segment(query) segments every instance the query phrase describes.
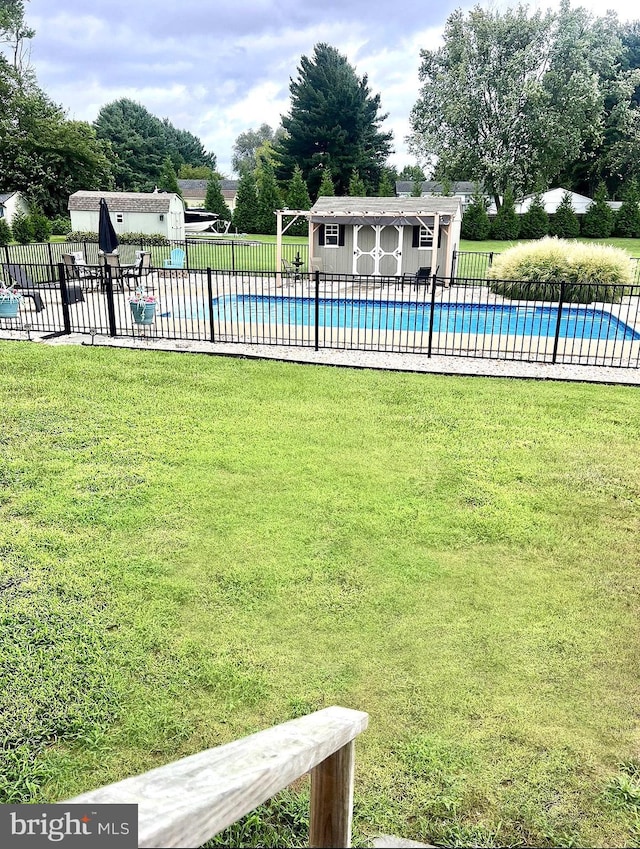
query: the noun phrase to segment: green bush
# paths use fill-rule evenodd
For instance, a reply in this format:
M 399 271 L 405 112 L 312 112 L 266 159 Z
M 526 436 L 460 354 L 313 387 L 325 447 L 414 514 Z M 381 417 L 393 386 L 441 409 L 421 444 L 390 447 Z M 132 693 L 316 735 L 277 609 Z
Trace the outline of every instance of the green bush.
M 10 243 L 13 239 L 11 228 L 4 218 L 0 220 L 0 245 L 6 245 Z
M 556 236 L 560 238 L 576 238 L 580 233 L 580 224 L 575 212 L 572 207 L 571 196 L 569 192 L 565 192 L 556 212 L 551 217 L 549 232 L 552 236 Z
M 48 242 L 51 234 L 51 224 L 47 217 L 40 211 L 35 211 L 30 214 L 31 227 L 33 234 L 33 240 L 36 242 Z
M 490 284 L 491 291 L 508 298 L 534 300 L 559 300 L 561 282 L 565 282 L 564 301 L 577 303 L 589 303 L 593 301 L 618 302 L 628 291 L 627 287 L 632 281 L 632 269 L 629 254 L 620 249 L 604 245 L 592 245 L 565 241 L 554 238 L 545 238 L 536 243 L 520 244 L 496 256 L 487 276 L 496 282 Z
M 63 216 L 57 216 L 51 220 L 51 231 L 52 235 L 65 236 L 71 232 L 71 223 L 70 218 Z
M 594 200 L 589 206 L 583 218 L 581 229 L 583 236 L 590 238 L 608 238 L 613 231 L 614 223 L 614 213 L 608 205 L 606 201 L 607 196 L 605 187 L 601 185 L 594 194 Z
M 639 195 L 637 185 L 631 184 L 615 217 L 614 228 L 614 234 L 619 237 L 628 238 L 636 238 L 640 237 L 640 218 Z
M 493 239 L 500 240 L 514 240 L 518 238 L 520 230 L 520 217 L 516 214 L 513 196 L 511 192 L 507 191 L 505 195 L 501 206 L 491 224 L 491 235 Z
M 21 244 L 26 244 L 34 241 L 33 225 L 30 217 L 22 214 L 20 214 L 15 216 L 12 226 L 13 237 L 15 241 Z
M 487 206 L 484 195 L 476 184 L 471 202 L 464 213 L 462 220 L 461 231 L 461 238 L 476 241 L 482 241 L 488 238 L 490 231 L 490 221 L 487 214 Z
M 520 223 L 520 238 L 525 239 L 540 239 L 549 234 L 549 217 L 545 209 L 541 194 L 536 194 L 532 199 L 528 210 L 521 216 Z
M 134 244 L 138 245 L 143 244 L 147 246 L 169 246 L 171 241 L 161 234 L 133 233 L 118 234 L 118 240 L 120 244 Z M 98 232 L 73 231 L 68 234 L 67 239 L 70 242 L 77 242 L 98 243 Z

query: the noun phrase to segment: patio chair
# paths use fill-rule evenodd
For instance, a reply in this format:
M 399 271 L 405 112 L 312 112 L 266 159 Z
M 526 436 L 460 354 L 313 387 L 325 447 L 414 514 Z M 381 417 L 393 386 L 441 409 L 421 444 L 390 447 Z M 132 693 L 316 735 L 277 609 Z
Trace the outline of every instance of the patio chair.
M 39 312 L 45 309 L 45 304 L 41 294 L 42 290 L 54 290 L 59 291 L 61 285 L 56 281 L 49 281 L 41 283 L 34 283 L 29 276 L 25 268 L 17 264 L 3 264 L 2 268 L 5 282 L 11 282 L 15 288 L 20 289 L 22 295 L 33 300 L 35 309 Z M 68 304 L 74 304 L 85 300 L 81 287 L 73 285 L 67 285 L 67 292 Z
M 120 259 L 118 255 L 114 253 L 108 254 L 103 253 L 99 255 L 99 263 L 102 273 L 106 273 L 107 267 L 110 271 L 110 274 L 113 286 L 118 285 L 123 293 L 124 291 L 124 280 L 122 274 L 123 269 L 120 264 Z M 105 289 L 105 281 L 103 278 L 102 288 Z
M 151 256 L 150 252 L 138 250 L 135 252 L 136 258 L 134 266 L 121 266 L 120 269 L 121 278 L 127 281 L 129 289 L 133 290 L 137 288 L 141 280 L 147 280 L 151 270 Z
M 100 270 L 93 266 L 88 266 L 81 251 L 62 254 L 62 259 L 65 266 L 66 276 L 68 281 L 78 281 L 83 283 L 85 288 L 92 288 L 92 282 L 100 279 Z
M 165 259 L 163 265 L 163 269 L 174 269 L 183 270 L 186 255 L 184 249 L 176 248 L 171 251 L 169 259 Z
M 290 284 L 294 284 L 302 279 L 302 277 L 298 269 L 294 263 L 282 257 L 282 272 L 283 281 Z

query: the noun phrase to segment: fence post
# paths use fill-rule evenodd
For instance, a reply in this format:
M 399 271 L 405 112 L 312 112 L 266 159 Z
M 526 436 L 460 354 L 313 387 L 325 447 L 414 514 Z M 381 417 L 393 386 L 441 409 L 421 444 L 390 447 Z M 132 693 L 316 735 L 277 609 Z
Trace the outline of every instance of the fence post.
M 231 250 L 232 268 L 231 270 L 235 272 L 235 241 L 231 239 Z
M 436 275 L 434 274 L 432 278 L 431 295 L 428 336 L 428 344 L 427 355 L 429 359 L 432 354 L 432 343 L 434 323 L 436 286 Z
M 209 312 L 210 343 L 215 341 L 214 330 L 213 310 L 212 303 L 213 299 L 212 282 L 212 273 L 211 268 L 208 267 L 206 271 L 207 273 L 208 308 Z
M 111 268 L 105 261 L 105 288 L 107 303 L 109 330 L 109 335 L 115 337 L 117 334 L 113 288 Z
M 315 274 L 315 351 L 319 351 L 319 293 L 320 273 L 318 269 L 316 269 Z
M 185 237 L 184 246 L 185 244 L 185 266 L 188 271 L 190 269 L 189 260 L 188 241 Z
M 351 837 L 354 779 L 354 763 L 355 741 L 352 740 L 322 762 L 312 770 L 311 777 L 310 819 L 309 840 L 310 847 L 351 847 Z
M 6 262 L 8 265 L 10 262 L 9 249 L 8 245 L 5 245 L 4 248 L 5 252 Z
M 60 286 L 61 299 L 63 318 L 64 331 L 67 335 L 71 333 L 71 322 L 68 298 L 68 292 L 66 282 L 66 271 L 64 263 L 58 263 L 58 274 Z
M 51 244 L 49 241 L 47 244 L 48 249 L 49 263 L 49 264 L 52 268 L 54 265 L 52 253 Z
M 554 340 L 552 359 L 552 363 L 555 364 L 557 360 L 557 354 L 560 330 L 562 309 L 565 295 L 565 282 L 563 281 L 560 285 L 560 293 L 559 297 L 557 317 Z
M 492 250 L 489 254 L 489 258 L 488 267 L 491 267 L 492 265 L 494 253 Z

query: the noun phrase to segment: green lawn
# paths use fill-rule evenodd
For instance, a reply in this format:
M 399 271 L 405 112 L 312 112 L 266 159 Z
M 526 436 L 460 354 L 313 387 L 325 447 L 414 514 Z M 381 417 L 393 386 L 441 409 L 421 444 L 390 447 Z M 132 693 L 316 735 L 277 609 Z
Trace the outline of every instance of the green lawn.
M 0 343 L 3 366 L 0 472 L 1 630 L 0 635 L 1 801 L 56 800 L 334 703 L 370 712 L 370 728 L 358 741 L 355 822 L 358 844 L 379 831 L 450 845 L 638 845 L 640 800 L 638 715 L 640 610 L 638 579 L 640 396 L 636 388 L 384 373 L 175 354 L 26 344 Z M 305 789 L 297 788 L 233 832 L 256 846 L 302 841 Z

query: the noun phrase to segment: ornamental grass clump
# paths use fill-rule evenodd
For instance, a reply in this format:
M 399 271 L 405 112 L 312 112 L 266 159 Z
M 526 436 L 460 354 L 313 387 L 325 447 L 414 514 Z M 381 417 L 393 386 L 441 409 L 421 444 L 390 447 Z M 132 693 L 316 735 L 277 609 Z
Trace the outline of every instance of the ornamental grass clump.
M 518 299 L 558 301 L 561 293 L 561 283 L 565 283 L 563 297 L 564 301 L 577 303 L 604 302 L 617 302 L 629 291 L 628 287 L 632 282 L 632 271 L 630 257 L 625 251 L 611 246 L 571 242 L 556 238 L 545 238 L 536 243 L 520 244 L 498 255 L 488 273 L 491 291 L 508 298 Z

